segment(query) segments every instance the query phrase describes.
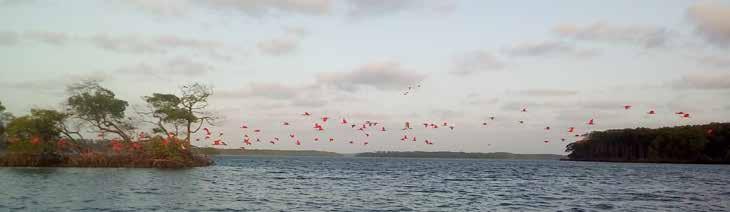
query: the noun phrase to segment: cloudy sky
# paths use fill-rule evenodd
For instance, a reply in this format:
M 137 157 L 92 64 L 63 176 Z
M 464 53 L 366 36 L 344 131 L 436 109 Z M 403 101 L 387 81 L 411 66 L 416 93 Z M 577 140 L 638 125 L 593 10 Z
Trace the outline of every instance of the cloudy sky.
M 634 0 L 609 1 L 587 0 L 548 1 L 352 0 L 239 0 L 199 1 L 189 0 L 65 1 L 0 0 L 0 99 L 10 112 L 23 115 L 30 108 L 58 108 L 64 99 L 65 85 L 84 79 L 96 79 L 136 107 L 142 107 L 141 96 L 157 92 L 175 92 L 179 86 L 189 82 L 204 82 L 215 88 L 211 109 L 223 117 L 215 130 L 224 132 L 230 147 L 242 146 L 241 122 L 263 130 L 260 143 L 253 148 L 284 149 L 311 149 L 344 152 L 399 150 L 541 153 L 562 153 L 566 144 L 560 138 L 574 139 L 565 132 L 569 126 L 582 131 L 632 127 L 651 127 L 730 120 L 730 1 Z M 373 131 L 369 137 L 330 121 L 324 133 L 316 133 L 310 128 L 315 119 L 323 115 L 338 119 L 346 116 L 350 122 L 380 121 L 390 130 L 385 133 Z M 418 136 L 419 142 L 403 144 L 399 139 L 405 133 L 399 130 L 406 120 L 420 125 L 408 134 Z M 420 123 L 445 121 L 455 125 L 454 132 L 444 128 L 425 130 Z M 284 137 L 294 131 L 304 144 L 298 147 Z M 670 113 L 688 111 L 694 118 L 684 120 Z M 336 138 L 336 143 L 312 142 L 313 137 Z M 370 142 L 368 146 L 347 144 L 348 140 Z M 403 92 L 413 85 L 422 85 L 404 97 Z M 265 142 L 274 137 L 283 139 L 274 146 Z M 480 125 L 490 116 L 496 117 L 486 128 Z M 309 119 L 298 115 L 305 111 L 314 113 Z M 584 123 L 593 117 L 597 125 L 588 126 Z M 658 116 L 645 115 L 648 110 L 657 110 Z M 633 110 L 623 111 L 624 104 L 634 105 Z M 423 145 L 422 138 L 433 141 L 434 145 Z M 280 126 L 282 121 L 292 122 L 292 127 Z M 518 112 L 523 107 L 529 108 L 527 113 Z

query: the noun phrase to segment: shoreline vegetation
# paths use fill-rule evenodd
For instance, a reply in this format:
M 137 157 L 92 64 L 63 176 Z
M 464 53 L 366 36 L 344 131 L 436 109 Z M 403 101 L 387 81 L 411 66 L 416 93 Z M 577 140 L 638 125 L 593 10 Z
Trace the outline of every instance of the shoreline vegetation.
M 198 132 L 204 124 L 214 125 L 216 119 L 214 115 L 204 110 L 208 107 L 208 97 L 212 95 L 212 90 L 206 86 L 198 83 L 187 84 L 180 88 L 180 94 L 155 93 L 142 97 L 146 105 L 139 107 L 130 108 L 128 102 L 117 98 L 114 92 L 101 86 L 95 81 L 82 81 L 71 85 L 67 89 L 68 96 L 60 109 L 32 108 L 29 114 L 17 117 L 4 111 L 5 108 L 0 101 L 0 166 L 25 167 L 106 167 L 151 168 L 182 168 L 206 166 L 212 165 L 214 161 L 191 145 L 191 136 Z M 126 114 L 130 111 L 135 111 L 133 115 Z
M 730 123 L 709 123 L 711 124 L 669 127 L 654 129 L 643 128 L 629 129 L 615 129 L 590 133 L 585 139 L 571 143 L 566 146 L 566 152 L 571 152 L 565 160 L 576 161 L 617 162 L 660 163 L 716 164 L 730 164 Z

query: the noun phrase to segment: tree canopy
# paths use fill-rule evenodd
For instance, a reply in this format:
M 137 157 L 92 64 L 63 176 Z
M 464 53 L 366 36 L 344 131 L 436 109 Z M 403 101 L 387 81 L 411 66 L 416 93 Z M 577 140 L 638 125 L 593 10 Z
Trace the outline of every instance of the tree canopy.
M 123 100 L 117 99 L 115 94 L 111 91 L 101 86 L 96 81 L 85 81 L 80 83 L 74 84 L 68 87 L 68 92 L 72 95 L 68 98 L 67 103 L 70 108 L 70 113 L 75 117 L 85 121 L 102 132 L 108 132 L 116 134 L 126 141 L 130 141 L 129 131 L 135 129 L 125 118 L 125 112 L 129 103 Z

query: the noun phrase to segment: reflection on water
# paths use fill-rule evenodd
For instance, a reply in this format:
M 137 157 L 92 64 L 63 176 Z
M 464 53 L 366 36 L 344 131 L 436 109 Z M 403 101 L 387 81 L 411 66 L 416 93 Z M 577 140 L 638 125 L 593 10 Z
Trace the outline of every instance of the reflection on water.
M 0 168 L 0 210 L 27 210 L 38 211 L 81 210 L 99 211 L 112 210 L 146 211 L 151 210 L 215 210 L 360 211 L 383 210 L 449 211 L 518 210 L 581 211 L 585 210 L 730 211 L 730 166 L 714 165 L 638 164 L 543 161 L 352 158 L 304 157 L 218 157 L 216 166 L 181 170 L 136 169 L 116 168 Z

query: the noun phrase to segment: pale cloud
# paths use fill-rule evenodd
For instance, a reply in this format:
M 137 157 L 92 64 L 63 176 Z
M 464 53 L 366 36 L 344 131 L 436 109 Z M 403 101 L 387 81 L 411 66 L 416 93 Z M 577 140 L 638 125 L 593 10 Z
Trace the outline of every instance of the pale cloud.
M 221 91 L 216 94 L 216 97 L 227 98 L 239 98 L 258 97 L 267 99 L 282 100 L 286 100 L 294 98 L 300 95 L 301 88 L 289 86 L 279 83 L 251 83 L 246 87 L 241 89 L 235 90 Z
M 191 1 L 187 0 L 123 0 L 122 3 L 126 3 L 135 7 L 135 8 L 147 13 L 152 14 L 167 16 L 182 16 L 186 14 L 191 7 Z
M 218 0 L 216 1 L 207 1 L 197 2 L 215 9 L 226 10 L 234 10 L 246 15 L 257 16 L 267 15 L 279 13 L 290 13 L 310 15 L 323 15 L 327 14 L 332 6 L 332 0 Z
M 293 52 L 297 49 L 298 45 L 298 40 L 290 39 L 272 39 L 270 40 L 262 41 L 257 43 L 257 47 L 262 53 L 274 56 L 280 56 L 288 54 Z
M 556 97 L 569 96 L 573 96 L 578 94 L 578 91 L 574 90 L 560 89 L 528 89 L 520 91 L 518 93 L 523 95 L 535 97 Z
M 501 61 L 493 54 L 482 50 L 470 52 L 458 56 L 453 59 L 454 67 L 450 73 L 456 75 L 465 76 L 480 72 L 495 71 L 501 70 L 505 68 L 505 63 Z
M 397 90 L 406 88 L 409 86 L 426 78 L 426 76 L 404 68 L 397 62 L 376 62 L 363 65 L 350 72 L 323 73 L 319 75 L 318 80 L 319 84 L 322 84 L 335 87 L 343 90 L 352 92 L 357 90 L 361 86 L 370 86 L 382 90 Z
M 505 48 L 504 51 L 508 54 L 512 56 L 537 57 L 544 56 L 567 56 L 583 58 L 586 57 L 592 57 L 601 53 L 594 49 L 580 49 L 570 44 L 564 42 L 552 41 L 544 41 L 542 42 L 529 42 L 517 44 L 510 47 Z
M 717 3 L 705 2 L 692 5 L 687 12 L 689 18 L 695 26 L 696 33 L 703 37 L 707 42 L 723 46 L 730 45 L 730 5 Z
M 214 67 L 212 65 L 186 57 L 179 56 L 159 64 L 143 62 L 130 66 L 122 67 L 116 70 L 116 73 L 133 75 L 141 77 L 155 77 L 159 79 L 168 79 L 174 77 L 197 77 L 202 76 L 214 71 Z
M 0 31 L 0 46 L 9 46 L 16 45 L 19 41 L 18 35 L 16 32 L 8 31 Z
M 595 41 L 604 42 L 618 42 L 637 44 L 645 48 L 664 47 L 669 39 L 670 33 L 665 28 L 651 26 L 631 25 L 626 26 L 614 25 L 600 22 L 589 25 L 582 26 L 571 24 L 559 25 L 552 30 L 561 36 L 577 40 Z
M 456 4 L 454 0 L 350 0 L 345 1 L 348 8 L 347 15 L 354 18 L 378 17 L 398 14 L 404 12 L 409 11 L 432 12 L 438 14 L 447 14 L 455 10 Z
M 32 40 L 36 40 L 42 42 L 53 45 L 63 45 L 71 39 L 70 36 L 65 33 L 61 32 L 41 31 L 27 31 L 22 35 L 25 37 Z
M 291 36 L 294 37 L 301 38 L 306 37 L 309 33 L 309 31 L 303 27 L 297 26 L 287 26 L 283 27 L 283 29 L 286 34 Z
M 700 64 L 713 66 L 725 68 L 730 67 L 730 56 L 721 56 L 715 55 L 713 56 L 708 56 L 700 57 L 699 56 L 698 61 Z
M 703 73 L 696 73 L 684 75 L 681 79 L 676 80 L 671 83 L 674 88 L 685 89 L 715 90 L 730 89 L 730 73 L 717 73 L 705 72 Z
M 16 82 L 0 82 L 0 88 L 9 89 L 16 89 L 22 91 L 28 91 L 47 94 L 62 94 L 65 90 L 66 86 L 76 82 L 89 80 L 91 81 L 104 82 L 113 78 L 110 74 L 103 72 L 96 71 L 94 72 L 90 72 L 74 74 L 66 74 L 53 77 L 55 78 L 46 79 L 32 80 Z

